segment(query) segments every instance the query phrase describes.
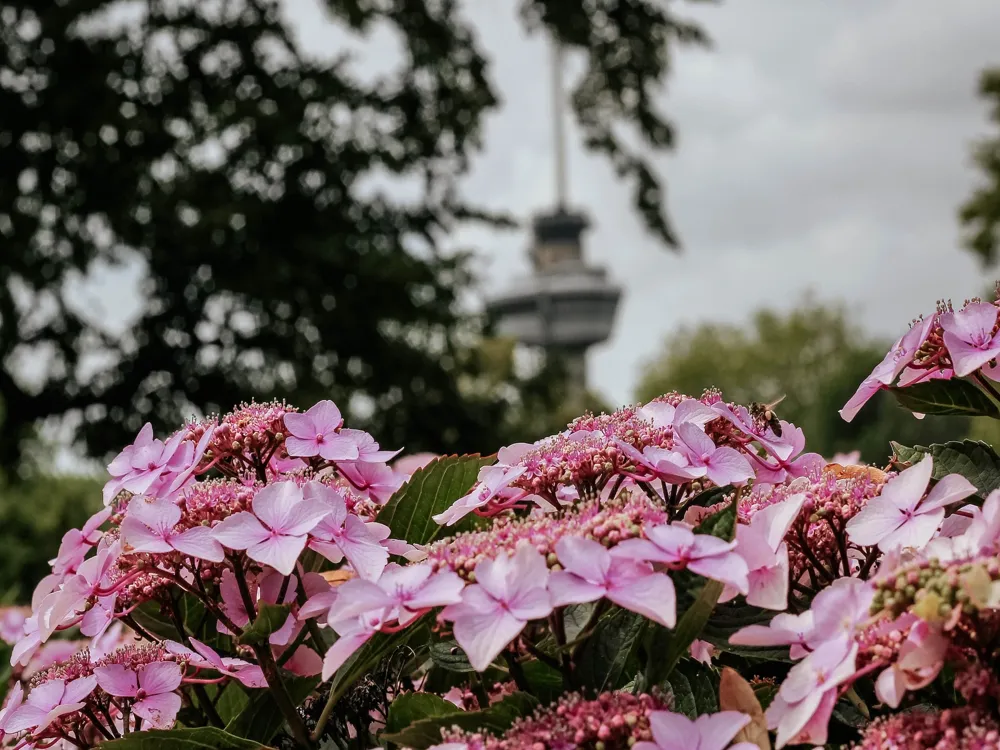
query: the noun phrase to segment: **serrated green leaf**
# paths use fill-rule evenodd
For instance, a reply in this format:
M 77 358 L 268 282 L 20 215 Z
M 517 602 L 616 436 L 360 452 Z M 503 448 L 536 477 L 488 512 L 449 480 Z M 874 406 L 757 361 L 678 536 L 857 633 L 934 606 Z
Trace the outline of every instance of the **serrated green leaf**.
M 630 680 L 638 667 L 636 655 L 649 621 L 642 616 L 624 609 L 614 608 L 601 617 L 591 636 L 584 642 L 576 659 L 575 677 L 582 686 L 591 688 L 598 692 L 615 689 Z
M 917 446 L 909 447 L 893 442 L 892 447 L 897 457 L 902 461 L 912 464 L 921 460 L 928 454 L 932 456 L 934 465 L 932 477 L 937 480 L 954 473 L 960 474 L 976 486 L 979 495 L 984 498 L 992 491 L 1000 488 L 1000 457 L 991 446 L 981 441 L 963 440 L 925 446 Z
M 690 718 L 694 718 L 701 714 L 718 712 L 717 686 L 711 677 L 712 673 L 708 668 L 693 662 L 689 662 L 674 670 L 664 684 L 664 687 L 669 688 L 673 701 L 673 711 L 685 714 Z
M 438 525 L 431 517 L 449 508 L 457 500 L 469 492 L 476 481 L 480 468 L 493 464 L 496 456 L 483 457 L 477 454 L 440 457 L 415 472 L 401 489 L 397 491 L 378 514 L 377 521 L 390 527 L 391 538 L 403 539 L 412 544 L 426 544 L 441 536 L 454 534 L 471 528 L 472 520 L 446 528 Z
M 280 629 L 285 623 L 291 612 L 291 604 L 274 604 L 262 601 L 258 603 L 258 613 L 256 619 L 245 628 L 240 636 L 240 642 L 246 644 L 258 644 L 266 642 L 272 634 Z
M 1000 409 L 986 394 L 967 381 L 959 379 L 932 380 L 905 387 L 894 387 L 889 389 L 904 408 L 916 413 L 939 415 L 985 416 L 1000 420 Z
M 434 643 L 430 647 L 430 655 L 434 665 L 449 671 L 462 673 L 476 671 L 469 662 L 467 656 L 454 640 Z
M 470 732 L 484 731 L 499 735 L 512 725 L 516 719 L 531 713 L 538 704 L 537 700 L 525 693 L 514 693 L 498 703 L 483 711 L 463 712 L 452 705 L 453 713 L 443 713 L 413 722 L 401 730 L 394 732 L 387 732 L 382 735 L 381 740 L 421 750 L 441 742 L 441 730 L 456 727 Z M 436 710 L 445 710 L 438 703 Z M 394 709 L 390 705 L 390 718 Z M 424 702 L 428 707 L 431 702 Z M 448 702 L 439 699 L 443 704 Z
M 235 736 L 217 728 L 211 727 L 200 727 L 166 730 L 158 730 L 137 732 L 123 738 L 103 743 L 101 747 L 110 750 L 266 750 L 266 746 L 254 741 Z
M 232 735 L 263 743 L 270 741 L 284 723 L 284 719 L 268 689 L 249 690 L 249 700 L 245 707 L 230 721 L 225 731 Z M 319 683 L 319 677 L 298 677 L 285 672 L 282 679 L 294 704 L 299 706 L 312 692 Z
M 538 660 L 522 663 L 522 669 L 530 691 L 541 703 L 546 705 L 555 701 L 564 691 L 563 677 L 561 672 L 548 664 Z

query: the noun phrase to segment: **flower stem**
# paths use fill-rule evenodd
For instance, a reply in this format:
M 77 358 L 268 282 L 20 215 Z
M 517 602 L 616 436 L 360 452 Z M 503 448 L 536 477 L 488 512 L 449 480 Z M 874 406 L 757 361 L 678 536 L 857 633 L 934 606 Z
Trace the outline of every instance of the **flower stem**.
M 254 645 L 254 652 L 261 667 L 266 680 L 277 705 L 286 721 L 295 740 L 302 748 L 311 748 L 312 741 L 301 717 L 288 692 L 268 643 Z

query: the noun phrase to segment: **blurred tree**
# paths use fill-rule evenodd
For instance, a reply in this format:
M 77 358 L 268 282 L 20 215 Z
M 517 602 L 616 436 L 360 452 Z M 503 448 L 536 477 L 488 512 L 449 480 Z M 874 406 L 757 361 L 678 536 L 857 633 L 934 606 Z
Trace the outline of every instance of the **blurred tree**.
M 721 324 L 704 324 L 680 330 L 666 341 L 662 354 L 646 365 L 636 393 L 643 402 L 672 389 L 694 395 L 709 387 L 719 387 L 727 400 L 747 403 L 751 401 L 770 402 L 785 396 L 776 413 L 805 430 L 808 449 L 829 457 L 838 452 L 860 450 L 865 461 L 882 463 L 890 453 L 890 439 L 912 446 L 962 437 L 969 431 L 968 419 L 929 417 L 918 421 L 897 405 L 889 394 L 879 394 L 848 424 L 837 413 L 887 351 L 889 344 L 871 340 L 852 324 L 842 308 L 808 301 L 788 312 L 758 311 L 747 328 Z
M 976 254 L 984 265 L 991 265 L 997 261 L 1000 248 L 1000 68 L 992 68 L 982 72 L 979 84 L 980 95 L 990 104 L 990 121 L 999 129 L 996 134 L 977 143 L 973 151 L 973 159 L 982 172 L 983 181 L 970 198 L 960 209 L 960 219 L 966 230 L 965 245 Z
M 14 466 L 25 439 L 40 420 L 74 415 L 78 439 L 91 455 L 103 455 L 127 442 L 147 419 L 162 429 L 199 410 L 226 408 L 243 398 L 288 397 L 298 404 L 329 396 L 354 409 L 385 445 L 442 451 L 475 449 L 494 442 L 493 429 L 509 404 L 493 393 L 466 404 L 458 384 L 471 360 L 462 351 L 478 335 L 477 322 L 464 316 L 457 297 L 470 281 L 465 255 L 442 252 L 441 239 L 460 221 L 506 222 L 461 198 L 456 184 L 481 142 L 483 119 L 498 104 L 483 51 L 455 0 L 325 0 L 328 11 L 351 35 L 365 35 L 379 24 L 397 31 L 404 63 L 393 73 L 366 83 L 354 73 L 346 52 L 331 62 L 311 59 L 299 48 L 279 0 L 62 0 L 46 3 L 0 0 L 0 399 L 6 412 L 0 435 L 0 466 Z M 519 11 L 529 28 L 547 30 L 586 62 L 570 98 L 588 147 L 604 154 L 633 188 L 635 204 L 646 225 L 669 246 L 676 244 L 647 154 L 673 146 L 671 125 L 655 107 L 675 44 L 706 42 L 698 28 L 675 18 L 661 0 L 522 0 Z M 82 281 L 118 267 L 141 276 L 135 316 L 110 322 L 81 299 Z M 396 177 L 423 186 L 417 200 L 398 198 L 383 186 Z
M 0 531 L 2 535 L 3 553 L 0 557 L 0 595 L 12 594 L 17 601 L 28 602 L 35 585 L 51 571 L 48 560 L 56 556 L 63 534 L 70 529 L 79 528 L 101 505 L 101 482 L 91 478 L 38 475 L 10 484 L 0 475 Z

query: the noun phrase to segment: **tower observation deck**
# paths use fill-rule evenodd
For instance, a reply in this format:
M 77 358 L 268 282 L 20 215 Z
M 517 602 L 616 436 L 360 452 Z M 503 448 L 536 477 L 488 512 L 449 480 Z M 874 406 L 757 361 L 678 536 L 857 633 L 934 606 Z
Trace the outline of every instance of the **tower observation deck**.
M 584 256 L 583 235 L 590 224 L 584 213 L 566 209 L 566 159 L 563 115 L 562 62 L 560 48 L 555 44 L 553 58 L 554 136 L 556 209 L 537 215 L 533 221 L 533 242 L 528 252 L 532 272 L 514 280 L 510 287 L 487 299 L 487 309 L 501 335 L 509 336 L 526 345 L 541 347 L 548 354 L 560 356 L 566 364 L 570 389 L 578 394 L 586 391 L 586 355 L 587 349 L 610 338 L 622 289 L 610 279 L 605 268 L 588 264 Z

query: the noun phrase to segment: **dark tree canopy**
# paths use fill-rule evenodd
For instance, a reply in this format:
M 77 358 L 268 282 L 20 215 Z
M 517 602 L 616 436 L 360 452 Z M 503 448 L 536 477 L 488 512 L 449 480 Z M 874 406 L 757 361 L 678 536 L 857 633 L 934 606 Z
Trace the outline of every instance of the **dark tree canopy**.
M 969 200 L 961 207 L 960 218 L 966 230 L 966 246 L 978 256 L 984 265 L 990 265 L 996 262 L 1000 253 L 1000 68 L 984 70 L 979 83 L 980 95 L 988 102 L 990 109 L 989 119 L 998 132 L 976 144 L 973 151 L 974 161 L 981 171 L 983 180 Z
M 463 312 L 457 297 L 471 282 L 465 256 L 441 252 L 442 239 L 459 221 L 505 222 L 458 196 L 455 185 L 481 141 L 483 120 L 499 104 L 483 50 L 454 0 L 327 0 L 328 11 L 350 32 L 361 35 L 376 22 L 394 25 L 405 47 L 404 65 L 372 85 L 353 76 L 344 58 L 318 63 L 299 50 L 279 3 L 266 0 L 54 0 L 45 3 L 0 1 L 0 462 L 11 467 L 39 420 L 79 414 L 78 438 L 91 455 L 102 455 L 126 442 L 148 419 L 161 429 L 199 410 L 226 408 L 244 398 L 288 397 L 301 404 L 326 396 L 354 406 L 384 443 L 431 450 L 495 446 L 492 430 L 512 401 L 498 393 L 463 399 L 462 381 L 477 374 L 467 346 L 479 324 Z M 605 154 L 634 191 L 637 209 L 648 227 L 669 246 L 677 244 L 664 211 L 662 186 L 633 144 L 669 149 L 673 131 L 653 103 L 664 84 L 674 44 L 705 41 L 698 29 L 674 18 L 659 0 L 525 0 L 520 7 L 525 24 L 545 29 L 586 56 L 586 70 L 570 95 L 589 147 Z M 74 303 L 73 287 L 100 266 L 142 269 L 139 317 L 120 334 Z M 373 176 L 420 179 L 421 199 L 407 202 L 371 188 Z M 44 377 L 24 375 L 26 361 L 44 364 Z

